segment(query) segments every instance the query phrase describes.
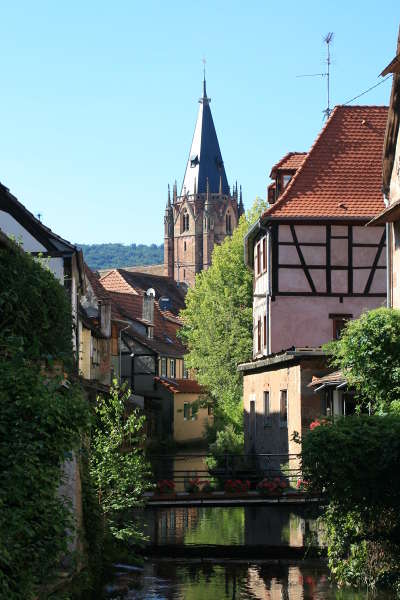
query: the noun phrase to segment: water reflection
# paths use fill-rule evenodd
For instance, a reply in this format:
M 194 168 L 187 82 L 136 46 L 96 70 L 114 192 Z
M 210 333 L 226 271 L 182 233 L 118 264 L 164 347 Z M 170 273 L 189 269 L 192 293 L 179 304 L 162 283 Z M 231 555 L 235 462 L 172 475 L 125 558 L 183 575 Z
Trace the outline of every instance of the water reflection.
M 140 577 L 120 573 L 115 582 L 114 593 L 122 600 L 302 600 L 363 600 L 369 597 L 365 592 L 339 591 L 329 580 L 327 569 L 322 565 L 310 563 L 286 563 L 275 561 L 253 563 L 233 562 L 216 564 L 202 561 L 180 562 L 166 560 L 150 562 L 146 564 Z M 389 595 L 380 594 L 374 597 L 378 600 L 390 599 Z
M 317 522 L 318 511 L 309 507 L 299 508 L 268 505 L 269 506 L 229 507 L 185 507 L 146 509 L 140 514 L 140 520 L 151 545 L 159 546 L 166 545 L 214 545 L 279 546 L 302 547 L 308 545 L 319 546 L 323 545 L 323 534 Z

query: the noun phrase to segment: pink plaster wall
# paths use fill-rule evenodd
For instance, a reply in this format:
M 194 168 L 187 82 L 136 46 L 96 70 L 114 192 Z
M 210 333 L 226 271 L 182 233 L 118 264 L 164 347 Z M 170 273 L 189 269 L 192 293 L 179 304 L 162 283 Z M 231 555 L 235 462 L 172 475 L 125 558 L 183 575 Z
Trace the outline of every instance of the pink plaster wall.
M 385 304 L 385 298 L 361 297 L 344 298 L 341 304 L 339 298 L 327 297 L 287 297 L 277 296 L 275 301 L 271 303 L 271 352 L 274 353 L 292 346 L 305 346 L 316 347 L 333 339 L 333 323 L 328 314 L 352 314 L 355 319 L 363 312 Z

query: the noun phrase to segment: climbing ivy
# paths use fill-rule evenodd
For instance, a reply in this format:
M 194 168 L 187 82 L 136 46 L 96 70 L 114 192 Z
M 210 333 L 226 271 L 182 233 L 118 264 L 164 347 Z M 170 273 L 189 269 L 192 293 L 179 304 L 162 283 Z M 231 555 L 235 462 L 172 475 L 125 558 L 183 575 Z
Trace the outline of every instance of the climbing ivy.
M 51 581 L 67 552 L 68 540 L 67 532 L 72 531 L 73 523 L 68 503 L 59 492 L 63 479 L 63 467 L 73 458 L 72 451 L 79 449 L 82 433 L 89 430 L 89 411 L 78 384 L 65 384 L 64 373 L 57 377 L 51 366 L 53 360 L 62 362 L 64 368 L 72 365 L 71 336 L 71 309 L 65 290 L 51 273 L 16 246 L 10 249 L 0 249 L 0 597 L 9 600 L 28 600 L 36 596 L 44 584 Z

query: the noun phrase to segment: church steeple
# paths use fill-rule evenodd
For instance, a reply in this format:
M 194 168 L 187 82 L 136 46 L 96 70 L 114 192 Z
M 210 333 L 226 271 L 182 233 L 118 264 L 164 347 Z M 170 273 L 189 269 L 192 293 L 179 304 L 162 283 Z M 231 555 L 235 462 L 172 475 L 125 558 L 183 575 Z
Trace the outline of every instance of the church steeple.
M 240 213 L 243 209 L 243 202 L 239 203 L 237 182 L 230 191 L 210 108 L 210 99 L 207 95 L 206 80 L 204 73 L 202 95 L 199 101 L 199 110 L 193 139 L 180 194 L 178 194 L 176 180 L 171 191 L 168 187 L 167 203 L 164 219 L 164 271 L 167 276 L 173 278 L 182 285 L 191 286 L 195 284 L 195 275 L 210 267 L 212 263 L 212 253 L 216 244 L 221 244 L 226 237 L 231 235 L 238 223 Z
M 203 95 L 198 102 L 200 103 L 196 125 L 182 188 L 182 195 L 184 188 L 189 195 L 194 194 L 195 180 L 197 185 L 196 193 L 201 194 L 206 192 L 206 181 L 208 177 L 210 189 L 210 193 L 220 193 L 220 189 L 224 195 L 229 195 L 229 187 L 222 157 L 210 107 L 210 98 L 207 97 L 206 86 L 206 80 L 204 75 L 203 84 Z M 220 180 L 222 184 L 220 187 Z

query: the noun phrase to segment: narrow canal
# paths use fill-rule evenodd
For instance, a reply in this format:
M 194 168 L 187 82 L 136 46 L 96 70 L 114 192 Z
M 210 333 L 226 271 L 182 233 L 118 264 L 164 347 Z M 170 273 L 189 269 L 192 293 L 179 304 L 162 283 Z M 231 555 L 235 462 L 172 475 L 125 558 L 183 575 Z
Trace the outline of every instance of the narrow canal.
M 106 597 L 122 600 L 307 600 L 341 600 L 370 598 L 367 593 L 338 590 L 331 582 L 325 560 L 311 550 L 317 546 L 323 546 L 323 534 L 318 525 L 315 509 L 284 506 L 232 507 L 190 507 L 145 509 L 137 515 L 148 538 L 143 568 L 122 564 L 116 564 L 113 580 L 106 587 Z M 386 600 L 391 597 L 381 594 L 373 598 Z M 295 553 L 301 549 L 301 560 Z

